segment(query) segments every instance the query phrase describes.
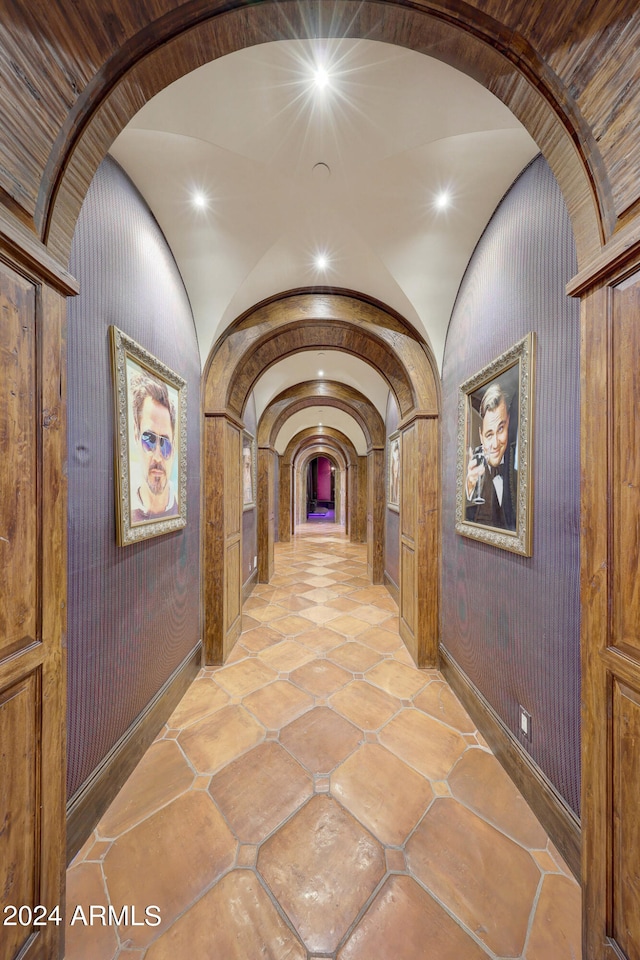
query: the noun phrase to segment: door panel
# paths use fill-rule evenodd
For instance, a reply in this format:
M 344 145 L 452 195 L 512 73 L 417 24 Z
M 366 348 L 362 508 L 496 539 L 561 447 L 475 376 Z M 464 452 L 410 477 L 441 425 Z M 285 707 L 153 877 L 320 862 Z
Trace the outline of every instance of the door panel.
M 64 856 L 65 665 L 62 645 L 65 631 L 66 567 L 66 516 L 64 382 L 64 297 L 0 261 L 0 564 L 3 580 L 0 603 L 0 910 L 12 905 L 25 908 L 14 926 L 1 926 L 0 951 L 3 959 L 52 960 L 62 952 L 62 927 L 51 921 L 35 926 L 33 908 L 41 905 L 48 914 L 61 903 Z

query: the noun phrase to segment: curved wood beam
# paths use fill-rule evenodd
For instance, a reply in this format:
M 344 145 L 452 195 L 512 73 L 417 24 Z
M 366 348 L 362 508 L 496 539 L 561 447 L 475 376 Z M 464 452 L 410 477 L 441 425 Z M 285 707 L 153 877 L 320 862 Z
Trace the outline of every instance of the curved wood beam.
M 383 419 L 371 401 L 362 393 L 349 385 L 335 381 L 315 380 L 291 386 L 276 396 L 265 409 L 258 425 L 258 445 L 275 446 L 278 435 L 284 424 L 294 413 L 311 406 L 321 405 L 334 407 L 350 414 L 362 430 L 368 447 L 384 443 L 385 431 Z
M 133 0 L 103 0 L 100 17 L 85 17 L 59 0 L 50 0 L 46 43 L 34 49 L 30 83 L 18 83 L 13 73 L 7 78 L 2 121 L 7 143 L 16 145 L 5 160 L 4 194 L 34 223 L 36 232 L 63 264 L 68 262 L 75 222 L 92 176 L 116 136 L 143 105 L 168 84 L 210 60 L 255 44 L 288 38 L 361 37 L 404 46 L 433 56 L 472 76 L 504 102 L 521 121 L 542 150 L 559 183 L 572 217 L 581 268 L 599 251 L 603 236 L 608 238 L 637 198 L 635 175 L 637 154 L 632 131 L 620 126 L 615 111 L 603 122 L 600 104 L 615 101 L 605 93 L 610 74 L 584 70 L 581 57 L 557 57 L 562 38 L 550 27 L 534 30 L 534 24 L 558 22 L 553 0 L 534 0 L 530 17 L 523 19 L 518 5 L 502 5 L 500 20 L 490 16 L 482 0 L 445 4 L 438 0 L 421 0 L 419 5 L 396 0 L 344 0 L 318 3 L 307 0 L 230 0 L 177 0 L 156 17 Z M 24 51 L 17 41 L 33 33 L 25 0 L 24 13 L 16 2 L 2 42 L 7 44 L 6 64 L 23 62 Z M 589 36 L 606 35 L 614 29 L 610 4 L 592 12 Z M 638 94 L 629 83 L 625 89 L 628 117 L 637 114 Z M 579 19 L 579 3 L 567 0 Z
M 343 433 L 335 428 L 327 427 L 323 433 L 319 434 L 314 426 L 301 431 L 290 440 L 281 458 L 282 464 L 296 463 L 297 456 L 311 443 L 316 442 L 334 446 L 342 455 L 347 466 L 357 461 L 358 457 L 356 449 L 351 440 Z
M 269 299 L 248 311 L 224 332 L 210 354 L 204 372 L 204 413 L 228 412 L 240 419 L 253 386 L 265 370 L 285 357 L 305 350 L 332 349 L 342 350 L 368 362 L 387 382 L 394 394 L 402 418 L 416 412 L 430 415 L 438 415 L 440 384 L 431 350 L 409 324 L 392 311 L 361 295 L 322 289 L 311 292 L 295 291 Z

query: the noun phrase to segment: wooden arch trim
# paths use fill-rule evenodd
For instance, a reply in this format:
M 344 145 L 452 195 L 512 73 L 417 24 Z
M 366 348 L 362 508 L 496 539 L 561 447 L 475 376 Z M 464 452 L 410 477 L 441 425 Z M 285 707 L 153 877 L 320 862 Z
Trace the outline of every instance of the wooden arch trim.
M 262 373 L 280 360 L 301 351 L 322 349 L 344 351 L 365 360 L 387 381 L 396 398 L 402 418 L 418 411 L 427 415 L 437 414 L 439 407 L 439 379 L 431 351 L 419 335 L 393 311 L 363 295 L 325 289 L 296 291 L 276 296 L 251 309 L 227 329 L 211 352 L 204 370 L 204 409 L 206 414 L 225 412 L 241 419 L 250 393 Z
M 167 85 L 210 60 L 259 43 L 289 38 L 346 37 L 379 40 L 430 54 L 475 78 L 509 107 L 541 148 L 558 181 L 572 218 L 581 270 L 599 252 L 603 239 L 609 239 L 625 212 L 625 190 L 615 194 L 611 182 L 617 168 L 604 155 L 586 118 L 572 89 L 573 75 L 565 65 L 563 78 L 547 64 L 546 38 L 536 37 L 523 20 L 505 6 L 504 23 L 475 7 L 474 1 L 457 4 L 454 13 L 435 0 L 422 0 L 419 8 L 398 0 L 341 0 L 319 3 L 309 0 L 266 0 L 248 5 L 240 0 L 227 4 L 220 0 L 185 0 L 154 20 L 141 20 L 137 0 L 120 0 L 118 7 L 119 42 L 113 54 L 113 41 L 98 51 L 92 35 L 86 38 L 87 50 L 93 50 L 93 60 L 81 55 L 83 38 L 78 32 L 78 48 L 70 57 L 83 66 L 76 68 L 79 88 L 69 102 L 64 91 L 50 93 L 46 106 L 54 120 L 46 125 L 33 114 L 43 107 L 26 98 L 15 105 L 26 112 L 26 123 L 37 142 L 32 155 L 16 157 L 17 168 L 32 170 L 31 187 L 20 200 L 27 216 L 33 219 L 37 233 L 61 263 L 67 263 L 77 216 L 94 172 L 118 133 L 146 102 Z
M 320 435 L 315 427 L 303 429 L 290 440 L 281 458 L 283 464 L 291 463 L 296 464 L 298 458 L 308 446 L 314 443 L 322 443 L 338 451 L 343 457 L 345 467 L 357 462 L 358 456 L 356 449 L 351 440 L 343 432 L 331 427 L 324 428 L 324 432 Z
M 291 386 L 276 396 L 263 412 L 258 428 L 258 444 L 263 445 L 275 446 L 278 435 L 284 424 L 292 415 L 303 409 L 320 404 L 342 410 L 351 416 L 362 430 L 368 447 L 384 445 L 385 431 L 383 419 L 371 401 L 363 393 L 348 385 L 334 381 L 317 380 Z

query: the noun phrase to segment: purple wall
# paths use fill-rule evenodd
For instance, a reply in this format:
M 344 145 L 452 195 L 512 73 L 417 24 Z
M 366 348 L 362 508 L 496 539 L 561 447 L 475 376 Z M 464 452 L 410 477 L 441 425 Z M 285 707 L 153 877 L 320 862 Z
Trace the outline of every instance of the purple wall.
M 443 368 L 443 566 L 442 641 L 445 648 L 517 737 L 519 703 L 532 714 L 532 741 L 523 745 L 574 811 L 579 811 L 580 709 L 579 588 L 579 304 L 565 295 L 565 285 L 577 269 L 572 231 L 561 193 L 546 162 L 540 156 L 526 169 L 500 204 L 474 252 L 460 289 L 448 332 Z M 457 399 L 460 384 L 533 329 L 538 334 L 533 453 L 533 556 L 527 559 L 455 534 Z
M 91 185 L 77 222 L 69 271 L 80 281 L 81 295 L 69 300 L 68 347 L 68 751 L 68 796 L 74 794 L 199 641 L 199 519 L 200 425 L 199 397 L 200 363 L 193 320 L 183 283 L 163 235 L 135 187 L 115 162 L 108 158 L 100 166 Z M 183 530 L 119 548 L 115 540 L 113 402 L 108 329 L 113 323 L 187 380 L 188 430 L 187 526 Z

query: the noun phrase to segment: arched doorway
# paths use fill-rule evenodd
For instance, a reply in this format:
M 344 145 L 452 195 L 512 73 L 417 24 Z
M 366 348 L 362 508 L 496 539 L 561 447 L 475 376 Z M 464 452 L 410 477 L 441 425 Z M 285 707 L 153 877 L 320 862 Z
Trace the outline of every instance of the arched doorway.
M 39 143 L 32 153 L 42 156 L 41 180 L 35 162 L 28 178 L 35 183 L 23 204 L 46 248 L 37 248 L 30 231 L 18 230 L 10 241 L 11 256 L 23 273 L 25 264 L 44 292 L 42 299 L 47 339 L 41 352 L 45 362 L 35 394 L 42 398 L 40 414 L 48 427 L 64 414 L 60 404 L 63 368 L 56 356 L 63 328 L 63 299 L 73 288 L 60 265 L 66 263 L 73 226 L 89 180 L 113 136 L 146 98 L 216 50 L 222 53 L 285 31 L 304 30 L 302 9 L 313 5 L 285 3 L 224 12 L 202 22 L 195 5 L 184 4 L 180 18 L 168 15 L 138 31 L 124 15 L 123 41 L 113 62 L 95 72 L 60 123 L 30 124 L 53 131 L 50 150 Z M 455 21 L 443 8 L 418 10 L 389 2 L 374 5 L 386 11 L 382 19 L 371 15 L 372 4 L 339 4 L 336 18 L 327 30 L 349 30 L 355 35 L 371 35 L 423 49 L 437 48 L 438 55 L 473 73 L 508 103 L 536 138 L 555 171 L 573 216 L 581 267 L 599 252 L 601 240 L 611 236 L 617 215 L 606 171 L 592 142 L 594 135 L 549 75 L 519 34 L 469 7 Z M 64 509 L 59 498 L 63 482 L 63 437 L 50 437 L 44 447 L 44 472 L 52 481 L 43 506 L 46 549 L 39 551 L 31 572 L 34 582 L 45 584 L 38 601 L 41 620 L 52 627 L 53 643 L 47 645 L 37 666 L 42 669 L 45 684 L 58 690 L 56 719 L 45 718 L 47 726 L 42 742 L 56 742 L 51 732 L 61 725 L 59 651 L 64 625 L 59 612 L 64 604 L 64 581 L 53 572 L 64 567 Z M 591 632 L 607 637 L 607 603 L 599 604 L 594 592 L 602 585 L 594 571 L 607 569 L 606 546 L 595 535 L 587 537 L 588 578 L 592 585 Z M 607 435 L 606 413 L 593 416 L 589 411 L 606 408 L 606 374 L 594 359 L 587 364 L 585 378 L 595 385 L 584 401 L 586 433 L 595 438 Z M 599 330 L 609 321 L 605 298 L 599 289 L 592 298 L 585 294 L 585 328 L 587 343 L 599 343 Z M 608 522 L 608 490 L 593 484 L 587 487 L 590 520 Z M 591 275 L 573 289 L 587 294 L 594 281 Z M 247 31 L 240 40 L 234 26 L 238 17 Z M 603 699 L 594 693 L 592 708 L 601 712 Z M 596 446 L 586 448 L 585 464 L 598 453 Z M 311 23 L 311 32 L 322 32 L 322 23 Z M 9 209 L 18 209 L 19 203 L 8 196 Z M 272 18 L 273 26 L 265 19 L 265 9 Z M 625 257 L 624 242 L 617 252 Z M 600 277 L 607 276 L 604 260 Z M 620 272 L 620 261 L 611 269 Z M 602 744 L 594 732 L 593 741 Z
M 204 380 L 205 464 L 223 452 L 224 483 L 204 486 L 205 515 L 204 578 L 223 587 L 205 595 L 205 644 L 207 663 L 226 658 L 239 634 L 241 609 L 240 567 L 241 531 L 239 484 L 239 450 L 243 411 L 252 387 L 264 370 L 292 352 L 333 347 L 366 359 L 390 385 L 400 413 L 404 455 L 402 495 L 408 509 L 399 508 L 403 522 L 401 558 L 400 620 L 402 636 L 417 664 L 436 664 L 437 653 L 439 578 L 439 468 L 439 381 L 428 347 L 402 318 L 361 296 L 324 291 L 315 293 L 295 292 L 259 305 L 239 319 L 218 342 L 208 359 Z M 367 458 L 367 537 L 370 578 L 380 580 L 384 539 L 374 537 L 374 530 L 382 529 L 384 504 L 378 493 L 383 483 L 385 455 L 383 442 L 370 447 Z M 274 451 L 260 443 L 258 481 L 267 492 L 273 488 Z M 420 459 L 427 451 L 435 470 L 419 470 Z M 205 466 L 204 478 L 215 474 Z M 261 570 L 259 575 L 268 577 L 268 570 Z M 271 504 L 265 510 L 271 517 Z

